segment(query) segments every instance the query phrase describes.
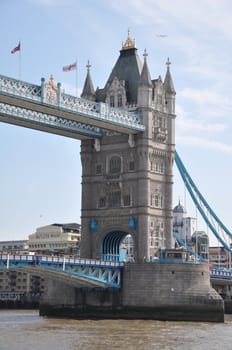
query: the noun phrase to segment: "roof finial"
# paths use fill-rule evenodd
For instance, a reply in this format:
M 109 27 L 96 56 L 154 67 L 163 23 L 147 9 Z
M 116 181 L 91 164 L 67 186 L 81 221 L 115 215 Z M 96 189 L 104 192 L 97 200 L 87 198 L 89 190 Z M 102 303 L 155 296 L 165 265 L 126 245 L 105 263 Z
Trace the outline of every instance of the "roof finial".
M 144 50 L 144 55 L 143 53 L 144 59 L 145 62 L 147 59 L 148 54 L 146 48 Z
M 166 64 L 167 66 L 168 71 L 171 63 L 169 59 L 169 58 L 168 56 Z
M 89 72 L 91 67 L 90 61 L 88 60 L 86 67 L 87 67 L 87 71 Z
M 130 36 L 130 30 L 128 27 L 128 34 L 127 38 L 125 42 L 122 42 L 122 50 L 130 49 L 132 48 L 136 48 L 136 46 L 135 39 L 132 40 Z

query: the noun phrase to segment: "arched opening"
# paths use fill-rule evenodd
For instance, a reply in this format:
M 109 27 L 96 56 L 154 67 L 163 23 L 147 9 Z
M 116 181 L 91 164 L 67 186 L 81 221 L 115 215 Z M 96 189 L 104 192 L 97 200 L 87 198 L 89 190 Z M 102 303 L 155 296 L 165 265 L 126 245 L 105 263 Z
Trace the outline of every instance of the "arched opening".
M 104 238 L 102 242 L 102 260 L 107 261 L 133 261 L 134 259 L 134 244 L 132 236 L 126 232 L 122 231 L 112 231 L 107 234 Z

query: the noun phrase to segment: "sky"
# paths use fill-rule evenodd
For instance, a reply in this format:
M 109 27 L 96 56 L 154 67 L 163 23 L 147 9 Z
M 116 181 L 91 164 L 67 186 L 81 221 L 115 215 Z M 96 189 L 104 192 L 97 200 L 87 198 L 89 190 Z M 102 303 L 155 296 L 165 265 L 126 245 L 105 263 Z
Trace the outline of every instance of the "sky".
M 89 59 L 91 66 L 91 76 L 95 88 L 104 86 L 118 57 L 122 42 L 126 40 L 128 28 L 135 39 L 141 61 L 145 47 L 148 54 L 147 60 L 152 79 L 165 78 L 167 57 L 171 62 L 171 72 L 176 92 L 176 149 L 190 174 L 201 192 L 223 223 L 230 229 L 232 228 L 231 209 L 232 188 L 231 184 L 232 174 L 232 66 L 231 62 L 232 52 L 232 2 L 227 0 L 55 0 L 0 0 L 0 74 L 39 85 L 43 76 L 47 82 L 52 73 L 56 82 L 60 82 L 65 92 L 75 95 L 77 86 L 80 96 L 86 75 L 86 65 Z M 25 239 L 39 227 L 55 223 L 80 222 L 81 186 L 80 141 L 2 123 L 0 124 L 0 240 Z M 198 217 L 198 230 L 208 231 L 187 194 L 176 168 L 174 168 L 174 190 L 173 207 L 180 201 L 186 208 L 187 216 Z M 62 67 L 77 61 L 77 82 L 75 72 L 63 72 Z M 22 51 L 11 54 L 11 50 L 20 42 Z

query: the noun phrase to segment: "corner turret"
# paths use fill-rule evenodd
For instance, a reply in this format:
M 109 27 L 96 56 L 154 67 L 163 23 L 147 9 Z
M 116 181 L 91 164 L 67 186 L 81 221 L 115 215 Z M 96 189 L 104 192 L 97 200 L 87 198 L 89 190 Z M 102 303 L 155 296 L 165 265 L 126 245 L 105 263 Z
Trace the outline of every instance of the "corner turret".
M 165 91 L 166 99 L 167 112 L 171 114 L 175 114 L 175 96 L 176 94 L 173 82 L 170 71 L 170 65 L 171 63 L 168 57 L 166 64 L 167 66 L 167 70 L 164 82 L 164 87 Z
M 144 52 L 143 57 L 144 55 L 144 62 L 143 66 L 138 85 L 138 107 L 146 107 L 150 106 L 152 97 L 152 83 L 150 74 L 149 69 L 147 63 L 147 57 L 148 55 L 145 48 Z
M 90 70 L 91 64 L 90 66 L 89 60 L 86 66 L 87 68 L 87 74 L 86 79 L 85 81 L 83 90 L 81 96 L 83 98 L 95 101 L 95 97 L 96 98 L 94 89 L 92 81 L 90 74 Z

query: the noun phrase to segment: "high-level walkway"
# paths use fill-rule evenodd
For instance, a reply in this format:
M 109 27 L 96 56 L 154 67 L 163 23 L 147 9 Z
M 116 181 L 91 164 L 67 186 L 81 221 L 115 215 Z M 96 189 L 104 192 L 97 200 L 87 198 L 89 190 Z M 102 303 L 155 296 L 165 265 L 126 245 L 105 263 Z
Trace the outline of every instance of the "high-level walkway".
M 41 79 L 41 85 L 32 84 L 19 80 L 0 75 L 0 121 L 39 130 L 57 134 L 77 139 L 94 138 L 96 139 L 101 137 L 103 133 L 107 131 L 116 132 L 132 135 L 146 129 L 142 123 L 141 117 L 138 113 L 128 112 L 122 109 L 111 108 L 106 104 L 102 102 L 99 103 L 69 95 L 62 92 L 60 82 L 56 85 L 52 76 L 47 84 L 44 78 Z

